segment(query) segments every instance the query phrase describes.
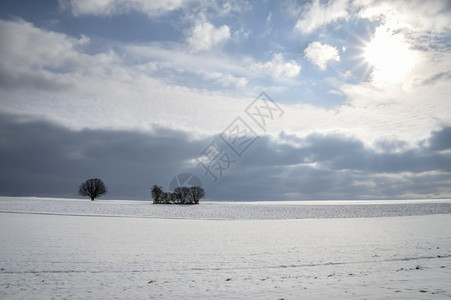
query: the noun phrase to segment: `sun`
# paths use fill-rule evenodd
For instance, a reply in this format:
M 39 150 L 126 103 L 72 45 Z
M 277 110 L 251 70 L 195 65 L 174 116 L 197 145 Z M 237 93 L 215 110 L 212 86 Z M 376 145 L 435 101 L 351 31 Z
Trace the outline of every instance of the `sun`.
M 363 56 L 367 63 L 373 67 L 372 76 L 373 81 L 395 83 L 404 80 L 415 64 L 416 58 L 414 51 L 410 49 L 408 44 L 401 33 L 393 34 L 384 27 L 377 28 L 373 39 L 366 44 L 363 50 Z

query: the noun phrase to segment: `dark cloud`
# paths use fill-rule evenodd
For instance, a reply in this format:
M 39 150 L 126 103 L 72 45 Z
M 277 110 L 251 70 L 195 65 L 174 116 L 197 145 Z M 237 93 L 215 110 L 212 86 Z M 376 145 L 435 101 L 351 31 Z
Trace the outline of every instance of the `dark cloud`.
M 451 127 L 447 127 L 439 131 L 433 132 L 433 134 L 431 138 L 430 139 L 430 149 L 433 150 L 437 151 L 446 150 L 451 150 Z
M 280 135 L 278 141 L 272 140 L 267 137 L 262 137 L 258 145 L 259 152 L 254 151 L 247 160 L 247 164 L 277 166 L 314 163 L 319 164 L 322 168 L 330 170 L 350 170 L 377 173 L 389 173 L 412 172 L 417 173 L 431 171 L 438 171 L 451 172 L 451 154 L 439 152 L 451 148 L 451 127 L 447 127 L 439 131 L 433 132 L 428 144 L 426 140 L 415 149 L 407 149 L 407 143 L 400 141 L 380 141 L 377 145 L 382 151 L 365 147 L 362 141 L 340 135 L 328 135 L 312 134 L 304 138 L 296 138 L 292 136 Z
M 238 160 L 235 166 L 221 182 L 221 186 L 217 188 L 219 197 L 231 197 L 258 200 L 279 198 L 286 199 L 345 199 L 410 197 L 449 196 L 451 192 L 451 153 L 438 150 L 450 149 L 448 132 L 451 131 L 451 126 L 432 133 L 432 137 L 414 149 L 407 149 L 407 143 L 400 141 L 381 141 L 378 146 L 379 151 L 366 147 L 361 141 L 340 135 L 325 135 L 313 134 L 303 138 L 282 134 L 276 139 L 261 137 L 257 143 Z
M 149 188 L 154 184 L 166 186 L 173 176 L 186 171 L 196 173 L 202 181 L 210 199 L 231 200 L 327 199 L 391 198 L 408 197 L 450 196 L 451 192 L 451 153 L 451 126 L 432 133 L 430 139 L 421 143 L 414 149 L 408 149 L 406 142 L 380 141 L 376 150 L 365 146 L 361 141 L 340 135 L 326 135 L 312 134 L 304 138 L 283 134 L 275 139 L 265 136 L 260 137 L 241 157 L 231 156 L 235 161 L 228 170 L 224 170 L 217 183 L 192 162 L 214 138 L 194 139 L 186 132 L 157 128 L 150 133 L 123 131 L 95 130 L 74 131 L 48 122 L 26 119 L 22 116 L 0 114 L 0 195 L 67 196 L 75 196 L 79 184 L 88 178 L 99 177 L 104 181 L 109 189 L 108 198 L 146 199 L 150 197 Z M 221 144 L 225 151 L 228 146 Z
M 0 120 L 0 162 L 2 166 L 0 174 L 0 195 L 32 195 L 75 196 L 79 184 L 87 178 L 98 177 L 104 180 L 109 190 L 109 197 L 118 198 L 148 198 L 151 184 L 164 184 L 184 166 L 185 161 L 193 157 L 206 142 L 192 140 L 184 132 L 170 131 L 156 128 L 152 134 L 135 132 L 95 130 L 74 131 L 43 121 L 22 122 L 17 118 L 2 114 Z

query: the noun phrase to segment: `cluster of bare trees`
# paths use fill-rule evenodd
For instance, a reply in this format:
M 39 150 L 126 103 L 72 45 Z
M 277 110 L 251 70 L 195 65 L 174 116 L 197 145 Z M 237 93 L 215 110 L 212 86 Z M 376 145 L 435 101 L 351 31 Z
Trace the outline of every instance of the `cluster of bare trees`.
M 177 187 L 172 193 L 164 192 L 161 186 L 154 185 L 151 190 L 154 205 L 155 204 L 198 204 L 200 199 L 205 196 L 205 192 L 202 187 L 198 186 L 194 186 L 189 188 L 187 187 Z
M 185 187 L 177 187 L 172 193 L 164 192 L 161 186 L 154 185 L 151 190 L 151 194 L 153 199 L 153 204 L 198 204 L 200 199 L 205 196 L 205 192 L 203 188 L 199 186 Z M 92 201 L 96 198 L 101 196 L 107 193 L 106 187 L 102 180 L 95 178 L 91 178 L 82 183 L 79 188 L 79 195 L 84 196 L 90 197 Z

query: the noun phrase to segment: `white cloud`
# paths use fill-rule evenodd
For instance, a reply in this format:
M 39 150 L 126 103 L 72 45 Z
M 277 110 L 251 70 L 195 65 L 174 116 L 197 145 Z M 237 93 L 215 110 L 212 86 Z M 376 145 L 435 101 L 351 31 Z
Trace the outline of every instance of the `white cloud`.
M 123 45 L 122 50 L 126 52 L 128 56 L 143 62 L 152 62 L 151 71 L 158 69 L 174 70 L 177 72 L 188 72 L 194 74 L 202 74 L 218 72 L 225 74 L 231 74 L 236 77 L 248 76 L 251 75 L 247 67 L 249 63 L 241 60 L 237 57 L 229 57 L 224 54 L 213 51 L 208 52 L 192 53 L 185 51 L 185 46 L 172 43 L 168 44 L 151 43 L 146 45 L 141 44 L 137 45 L 129 44 Z
M 275 54 L 272 60 L 264 63 L 255 63 L 251 68 L 257 72 L 267 72 L 271 74 L 275 79 L 284 77 L 287 78 L 292 78 L 298 75 L 301 69 L 301 65 L 297 64 L 296 61 L 292 60 L 285 62 L 281 53 Z
M 330 0 L 322 3 L 320 0 L 314 0 L 313 2 L 305 4 L 301 10 L 301 15 L 294 27 L 302 33 L 307 34 L 314 32 L 321 27 L 348 17 L 355 14 L 359 18 L 364 18 L 373 21 L 379 21 L 383 23 L 388 27 L 395 29 L 405 28 L 424 31 L 441 31 L 451 29 L 451 8 L 448 1 L 444 0 L 436 0 L 426 1 L 420 0 L 402 1 L 380 0 L 356 0 L 352 1 L 344 0 Z
M 111 51 L 90 55 L 83 53 L 83 49 L 90 42 L 88 38 L 82 35 L 79 39 L 62 34 L 37 28 L 32 24 L 19 19 L 13 21 L 0 20 L 0 51 L 2 55 L 0 62 L 0 77 L 5 79 L 0 82 L 0 86 L 6 89 L 13 89 L 19 87 L 54 90 L 69 89 L 73 87 L 75 82 L 71 80 L 74 74 L 80 74 L 94 73 L 98 74 L 114 67 L 117 56 Z
M 79 39 L 71 38 L 66 35 L 39 29 L 32 24 L 19 19 L 15 21 L 8 21 L 0 20 L 0 51 L 4 57 L 8 57 L 7 62 L 15 62 L 18 66 L 22 65 L 26 66 L 41 67 L 45 64 L 49 67 L 55 68 L 79 59 L 79 57 L 77 49 L 89 43 L 89 39 L 83 36 Z
M 271 61 L 258 63 L 251 59 L 227 56 L 223 53 L 187 53 L 181 44 L 123 45 L 120 51 L 127 55 L 116 55 L 114 49 L 94 54 L 85 52 L 86 38 L 77 38 L 41 29 L 23 21 L 7 22 L 3 20 L 0 24 L 0 76 L 0 106 L 3 111 L 38 115 L 75 128 L 106 128 L 148 130 L 153 124 L 176 129 L 189 130 L 194 134 L 214 134 L 223 130 L 252 100 L 262 90 L 254 91 L 254 81 L 263 75 L 278 78 L 292 78 L 299 74 L 301 66 L 294 61 L 286 61 L 280 53 L 275 55 Z M 450 123 L 451 101 L 450 53 L 424 50 L 419 60 L 404 83 L 400 85 L 376 88 L 369 82 L 337 87 L 346 98 L 346 104 L 332 109 L 326 109 L 309 105 L 281 105 L 286 113 L 280 122 L 272 124 L 270 130 L 277 134 L 282 130 L 304 136 L 313 132 L 336 132 L 356 137 L 369 144 L 386 137 L 392 140 L 403 140 L 412 144 L 428 137 L 431 131 Z M 214 81 L 223 86 L 245 86 L 248 91 L 226 97 L 227 89 L 211 91 L 193 89 L 179 81 L 177 85 L 170 81 L 177 73 L 159 77 L 152 73 L 163 67 L 181 70 Z M 268 93 L 277 101 L 277 94 Z M 46 87 L 58 85 L 58 89 Z
M 314 0 L 314 1 L 304 6 L 301 16 L 298 20 L 295 26 L 296 29 L 305 34 L 311 33 L 323 26 L 341 19 L 348 17 L 348 0 L 331 0 L 324 4 L 321 4 L 319 0 Z
M 227 0 L 225 1 L 216 1 L 206 2 L 202 3 L 202 5 L 207 11 L 207 7 L 217 12 L 221 16 L 233 14 L 239 14 L 252 9 L 252 5 L 247 1 L 237 0 Z
M 352 2 L 354 9 L 358 11 L 359 18 L 366 18 L 373 21 L 380 20 L 388 27 L 395 29 L 406 28 L 424 31 L 441 31 L 451 28 L 451 6 L 449 6 L 449 1 L 439 0 L 424 1 L 420 0 L 402 1 L 378 0 L 360 0 Z
M 195 135 L 221 131 L 244 107 L 242 100 L 168 83 L 166 78 L 152 77 L 147 73 L 157 68 L 158 64 L 150 66 L 147 59 L 143 64 L 126 61 L 112 50 L 93 54 L 86 53 L 83 46 L 88 42 L 86 38 L 75 39 L 63 34 L 47 31 L 36 27 L 32 24 L 20 20 L 10 22 L 0 21 L 0 79 L 0 106 L 2 111 L 34 115 L 60 123 L 75 129 L 90 128 L 110 128 L 132 130 L 149 130 L 156 124 L 165 127 L 189 130 Z M 218 72 L 212 79 L 223 85 L 244 86 L 247 82 L 243 76 L 227 75 Z M 156 62 L 170 61 L 174 54 L 185 52 L 150 49 Z M 200 57 L 182 66 L 196 70 L 202 61 Z M 223 70 L 234 70 L 234 65 L 227 67 L 217 59 L 216 64 Z M 205 65 L 207 69 L 214 64 L 213 60 L 210 56 Z M 180 59 L 189 61 L 195 56 L 185 56 Z
M 318 66 L 321 70 L 325 70 L 327 68 L 327 64 L 332 61 L 340 61 L 339 53 L 337 48 L 327 44 L 322 44 L 316 41 L 311 43 L 310 43 L 304 52 L 306 57 L 313 63 Z
M 187 40 L 188 43 L 192 52 L 207 51 L 226 42 L 231 36 L 230 29 L 226 24 L 218 28 L 208 22 L 203 22 L 195 25 L 190 31 L 190 35 Z
M 175 10 L 183 6 L 188 1 L 180 0 L 154 0 L 150 1 L 146 0 L 58 0 L 60 7 L 64 9 L 69 10 L 76 16 L 83 15 L 112 15 L 125 13 L 131 10 L 141 11 L 151 16 L 163 14 L 167 12 Z
M 238 43 L 239 43 L 243 40 L 244 40 L 248 39 L 251 33 L 251 31 L 250 30 L 246 30 L 242 27 L 238 30 L 234 31 L 232 36 L 234 41 Z
M 419 0 L 403 1 L 373 0 L 356 0 L 352 4 L 356 17 L 369 20 L 377 24 L 374 34 L 369 42 L 365 43 L 363 49 L 363 59 L 372 66 L 369 83 L 374 86 L 381 87 L 388 85 L 396 85 L 411 88 L 417 87 L 430 79 L 434 80 L 450 72 L 449 63 L 439 63 L 449 50 L 449 37 L 451 26 L 451 8 L 449 1 L 441 0 L 423 1 Z
M 210 73 L 207 73 L 203 74 L 203 77 L 209 80 L 212 80 L 218 83 L 223 86 L 228 87 L 232 86 L 243 87 L 247 85 L 248 81 L 245 77 L 236 77 L 230 74 L 225 74 L 218 72 L 214 72 Z
M 267 16 L 266 21 L 266 23 L 267 25 L 271 23 L 272 19 L 272 12 L 270 11 Z

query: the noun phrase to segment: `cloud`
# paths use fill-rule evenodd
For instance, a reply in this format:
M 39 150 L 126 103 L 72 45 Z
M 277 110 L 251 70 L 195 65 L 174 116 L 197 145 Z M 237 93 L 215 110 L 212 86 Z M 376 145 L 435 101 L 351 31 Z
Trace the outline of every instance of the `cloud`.
M 449 56 L 449 31 L 451 27 L 451 7 L 447 1 L 407 1 L 364 0 L 352 2 L 356 17 L 369 20 L 376 25 L 374 35 L 369 43 L 365 44 L 366 49 L 365 58 L 373 67 L 371 74 L 371 83 L 378 87 L 391 83 L 398 83 L 411 88 L 415 85 L 421 85 L 434 82 L 448 80 L 449 65 L 443 65 L 443 59 Z
M 451 28 L 451 7 L 447 1 L 442 0 L 424 1 L 420 0 L 406 1 L 372 0 L 359 0 L 355 1 L 341 0 L 330 0 L 323 3 L 319 0 L 315 0 L 306 4 L 301 8 L 301 14 L 294 28 L 302 33 L 307 34 L 315 32 L 317 29 L 328 24 L 350 17 L 357 17 L 381 22 L 388 27 L 397 28 L 406 28 L 424 31 L 443 31 Z
M 3 21 L 0 48 L 3 54 L 0 60 L 0 102 L 3 111 L 30 114 L 51 120 L 75 129 L 115 129 L 148 131 L 155 125 L 176 129 L 190 130 L 198 135 L 210 135 L 222 130 L 265 88 L 275 100 L 279 100 L 277 94 L 272 92 L 265 81 L 269 79 L 277 84 L 276 88 L 283 90 L 288 79 L 295 81 L 301 67 L 295 60 L 285 60 L 281 53 L 275 55 L 270 62 L 256 62 L 252 57 L 228 55 L 222 51 L 191 53 L 186 51 L 182 43 L 119 44 L 99 49 L 92 49 L 86 38 L 77 37 L 38 28 L 23 20 Z M 451 111 L 449 99 L 451 88 L 448 74 L 450 54 L 440 48 L 421 52 L 421 58 L 405 82 L 399 85 L 375 88 L 370 82 L 341 84 L 337 88 L 346 100 L 346 104 L 330 109 L 304 104 L 302 96 L 292 95 L 285 98 L 297 104 L 281 104 L 285 112 L 283 120 L 269 129 L 274 133 L 284 129 L 294 132 L 300 136 L 319 131 L 325 133 L 341 133 L 357 137 L 367 145 L 372 145 L 380 139 L 403 140 L 411 146 L 428 136 L 430 132 L 448 124 Z M 29 49 L 56 49 L 63 46 L 63 51 L 57 51 L 50 57 L 45 51 L 30 53 Z
M 255 63 L 251 68 L 257 72 L 267 72 L 271 74 L 275 79 L 284 77 L 287 78 L 292 78 L 298 75 L 301 69 L 301 65 L 297 64 L 296 61 L 292 60 L 288 61 L 289 62 L 284 61 L 282 53 L 279 53 L 274 55 L 272 60 L 264 63 Z
M 353 2 L 353 7 L 360 18 L 366 18 L 372 21 L 380 20 L 384 25 L 395 29 L 406 28 L 423 31 L 443 31 L 451 28 L 451 7 L 448 1 L 441 0 L 423 1 L 419 0 L 405 1 L 370 0 L 360 0 Z
M 40 67 L 45 63 L 48 67 L 59 68 L 66 64 L 77 60 L 78 56 L 77 49 L 78 49 L 89 43 L 89 39 L 83 35 L 79 39 L 71 38 L 66 35 L 39 29 L 21 19 L 17 19 L 14 21 L 8 21 L 0 20 L 0 33 L 1 51 L 8 59 L 12 60 L 17 64 L 21 63 L 25 66 Z M 52 48 L 47 46 L 52 44 Z
M 451 155 L 439 153 L 428 147 L 419 147 L 398 152 L 385 152 L 379 153 L 370 148 L 366 148 L 361 141 L 334 135 L 327 136 L 314 134 L 307 137 L 306 141 L 309 145 L 303 148 L 308 162 L 314 162 L 331 169 L 336 170 L 349 170 L 364 171 L 372 174 L 381 173 L 400 173 L 404 172 L 419 173 L 433 171 L 451 172 L 451 167 L 446 163 L 451 159 Z M 440 134 L 435 133 L 432 139 L 443 139 Z M 449 131 L 449 127 L 442 130 Z M 327 146 L 332 144 L 333 147 Z
M 191 30 L 187 41 L 191 51 L 195 53 L 201 51 L 206 51 L 210 50 L 215 47 L 223 44 L 231 38 L 230 29 L 226 24 L 220 27 L 216 27 L 208 22 L 203 22 L 195 25 Z
M 101 73 L 107 69 L 111 71 L 114 67 L 116 58 L 112 51 L 90 55 L 84 54 L 83 49 L 89 45 L 90 41 L 87 37 L 74 38 L 67 35 L 37 28 L 32 24 L 21 19 L 10 21 L 0 20 L 0 50 L 4 56 L 0 63 L 0 76 L 6 80 L 0 82 L 0 86 L 6 89 L 13 89 L 23 87 L 29 87 L 38 90 L 58 90 L 69 89 L 74 85 L 73 74 Z
M 432 132 L 432 135 L 414 148 L 405 148 L 405 144 L 402 140 L 396 142 L 383 140 L 379 143 L 386 145 L 382 151 L 364 144 L 361 140 L 341 134 L 326 134 L 314 133 L 302 138 L 285 133 L 281 134 L 276 138 L 263 137 L 258 150 L 252 154 L 247 163 L 251 165 L 280 167 L 285 166 L 314 165 L 316 169 L 335 171 L 352 171 L 365 172 L 369 174 L 385 174 L 389 173 L 398 174 L 406 172 L 413 173 L 420 173 L 434 171 L 451 172 L 451 166 L 447 162 L 451 160 L 451 154 L 444 150 L 451 150 L 451 146 L 447 139 L 451 131 L 451 127 L 446 127 L 438 131 Z
M 154 0 L 150 1 L 142 0 L 58 0 L 59 4 L 62 9 L 69 10 L 76 16 L 87 15 L 108 16 L 126 13 L 132 10 L 139 11 L 147 14 L 150 16 L 160 15 L 180 8 L 188 1 L 180 0 Z
M 150 198 L 149 189 L 152 184 L 166 184 L 179 170 L 184 168 L 187 160 L 197 154 L 207 142 L 202 140 L 193 140 L 187 133 L 155 127 L 151 133 L 123 131 L 90 130 L 74 131 L 49 122 L 34 120 L 26 117 L 1 114 L 0 127 L 0 135 L 2 142 L 0 148 L 0 160 L 2 165 L 0 191 L 1 195 L 76 196 L 77 188 L 82 181 L 92 177 L 98 177 L 104 180 L 109 190 L 109 196 L 113 198 Z
M 304 51 L 306 57 L 314 64 L 318 66 L 321 70 L 325 70 L 327 68 L 327 64 L 332 61 L 340 61 L 339 53 L 337 48 L 327 44 L 322 44 L 316 41 L 309 44 L 308 46 Z
M 448 152 L 441 152 L 426 144 L 435 144 L 431 142 L 438 139 L 441 145 L 446 140 L 450 126 L 436 132 L 423 144 L 411 149 L 406 149 L 395 152 L 391 150 L 381 152 L 366 146 L 360 140 L 340 134 L 320 134 L 314 133 L 302 138 L 287 134 L 281 134 L 278 138 L 262 137 L 233 170 L 233 174 L 224 178 L 219 187 L 222 193 L 227 193 L 226 188 L 233 188 L 236 194 L 251 197 L 256 200 L 268 199 L 375 199 L 446 197 L 450 196 L 451 170 L 450 166 L 451 156 L 450 147 L 447 142 Z M 253 178 L 252 185 L 247 181 L 240 182 L 238 178 Z
M 196 56 L 183 51 L 179 48 L 134 46 L 130 44 L 103 52 L 95 52 L 87 48 L 89 41 L 86 37 L 74 38 L 67 35 L 37 28 L 32 24 L 22 20 L 8 21 L 0 20 L 0 50 L 3 55 L 0 59 L 0 101 L 2 110 L 37 115 L 77 129 L 86 128 L 114 128 L 148 130 L 154 124 L 171 127 L 190 128 L 201 134 L 212 129 L 219 130 L 234 117 L 246 104 L 242 100 L 220 95 L 213 95 L 205 91 L 188 88 L 182 83 L 168 80 L 183 73 L 190 72 L 189 80 L 194 77 L 211 85 L 211 79 L 223 86 L 234 87 L 241 87 L 247 84 L 247 78 L 240 74 L 249 72 L 232 60 L 221 59 L 213 54 Z M 217 114 L 205 114 L 205 111 L 218 112 Z M 203 74 L 214 74 L 206 79 Z M 119 56 L 118 52 L 128 54 Z
M 435 151 L 439 151 L 450 150 L 451 148 L 451 127 L 447 127 L 439 131 L 434 131 L 432 136 L 429 140 L 429 148 Z
M 340 19 L 348 18 L 348 0 L 331 0 L 325 3 L 326 4 L 321 4 L 319 0 L 315 0 L 312 2 L 304 5 L 301 15 L 296 24 L 294 28 L 302 33 L 307 34 L 311 33 L 323 26 L 336 21 Z
M 41 121 L 22 115 L 11 115 L 2 113 L 0 120 L 0 194 L 14 196 L 65 196 L 76 197 L 77 188 L 80 183 L 88 178 L 99 177 L 105 182 L 109 190 L 108 198 L 150 199 L 149 188 L 154 184 L 165 186 L 176 174 L 187 171 L 193 172 L 201 179 L 209 199 L 240 200 L 336 199 L 341 198 L 351 199 L 372 198 L 439 197 L 448 197 L 451 193 L 451 146 L 449 142 L 450 126 L 435 132 L 429 138 L 415 148 L 396 151 L 378 151 L 363 144 L 360 140 L 338 134 L 322 134 L 314 133 L 302 138 L 285 132 L 277 137 L 261 136 L 240 158 L 236 157 L 232 168 L 224 172 L 215 185 L 193 161 L 214 137 L 196 139 L 188 132 L 159 127 L 154 127 L 150 133 L 119 130 L 86 130 L 76 131 L 45 121 Z
M 215 1 L 202 3 L 202 6 L 211 6 L 212 9 L 218 12 L 219 15 L 221 16 L 233 14 L 240 14 L 246 11 L 248 11 L 252 9 L 252 5 L 247 1 L 227 0 L 225 1 Z
M 214 72 L 210 73 L 206 73 L 202 76 L 207 79 L 212 80 L 217 83 L 223 86 L 228 87 L 232 86 L 243 87 L 247 85 L 248 81 L 245 77 L 236 77 L 229 74 L 225 74 L 218 72 Z
M 277 88 L 283 88 L 284 79 L 294 79 L 300 72 L 301 66 L 293 60 L 285 60 L 281 53 L 275 55 L 271 61 L 260 63 L 248 57 L 231 57 L 215 51 L 195 53 L 187 53 L 180 44 L 151 43 L 147 45 L 125 44 L 117 48 L 94 53 L 85 49 L 89 45 L 84 37 L 75 38 L 62 34 L 38 28 L 22 20 L 1 22 L 0 48 L 3 55 L 0 60 L 0 102 L 3 111 L 31 114 L 52 120 L 75 129 L 115 129 L 148 131 L 155 125 L 184 130 L 188 129 L 200 135 L 209 135 L 220 131 L 243 111 L 262 88 L 254 83 L 276 78 Z M 451 91 L 450 79 L 447 75 L 450 56 L 447 52 L 435 50 L 422 53 L 421 59 L 412 71 L 404 84 L 377 89 L 368 83 L 343 84 L 337 88 L 346 98 L 347 103 L 332 110 L 305 104 L 281 104 L 285 112 L 282 122 L 270 129 L 275 133 L 286 128 L 302 137 L 316 131 L 345 133 L 357 137 L 366 144 L 373 144 L 379 139 L 402 140 L 411 145 L 427 137 L 430 132 L 448 124 L 451 113 L 451 103 L 448 99 Z M 241 90 L 239 94 L 232 94 L 235 87 Z M 289 100 L 301 102 L 295 95 Z M 34 48 L 39 49 L 34 53 L 28 53 Z M 49 50 L 50 56 L 40 48 Z M 227 88 L 218 91 L 218 86 Z M 270 94 L 277 101 L 277 95 Z

